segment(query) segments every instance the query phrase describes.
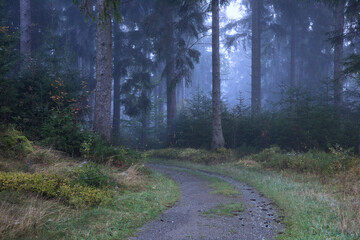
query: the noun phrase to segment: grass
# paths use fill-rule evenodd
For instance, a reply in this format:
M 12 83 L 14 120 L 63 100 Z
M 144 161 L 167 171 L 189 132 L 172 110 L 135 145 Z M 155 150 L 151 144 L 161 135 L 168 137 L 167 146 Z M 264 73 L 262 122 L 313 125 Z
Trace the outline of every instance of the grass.
M 57 222 L 61 221 L 67 217 L 73 216 L 75 210 L 65 206 L 55 201 L 50 201 L 37 196 L 28 195 L 20 192 L 8 191 L 0 192 L 0 239 L 17 239 L 25 235 L 36 236 L 39 229 L 49 222 Z
M 135 187 L 134 183 L 129 183 L 129 188 L 121 188 L 114 197 L 112 204 L 105 206 L 90 207 L 83 209 L 75 209 L 64 205 L 57 201 L 44 199 L 21 192 L 0 192 L 0 239 L 112 239 L 125 239 L 135 233 L 136 229 L 152 219 L 176 202 L 179 198 L 179 190 L 177 185 L 172 181 L 162 175 L 156 173 L 152 173 L 147 176 L 131 176 L 135 171 L 133 167 L 129 172 L 127 177 L 129 180 L 137 178 L 136 182 L 142 186 Z M 126 184 L 124 178 L 121 183 Z
M 238 215 L 245 210 L 242 203 L 240 202 L 234 202 L 232 203 L 224 204 L 220 204 L 214 208 L 207 211 L 203 212 L 204 215 L 212 217 L 212 216 L 217 215 L 222 216 L 233 217 Z
M 359 239 L 360 233 L 359 222 L 360 209 L 353 206 L 352 202 L 358 202 L 358 200 L 336 193 L 336 186 L 324 184 L 319 178 L 311 174 L 303 174 L 286 171 L 277 171 L 260 168 L 260 165 L 252 161 L 243 161 L 235 163 L 225 163 L 209 166 L 190 162 L 180 161 L 168 161 L 160 160 L 162 163 L 221 174 L 246 183 L 256 188 L 266 196 L 274 201 L 285 216 L 284 224 L 286 225 L 286 232 L 277 238 L 280 239 Z M 159 161 L 157 158 L 152 161 Z
M 142 165 L 132 165 L 126 169 L 124 165 L 118 166 L 111 161 L 107 165 L 89 164 L 80 159 L 71 158 L 58 151 L 32 145 L 34 150 L 29 152 L 22 151 L 20 156 L 15 152 L 0 152 L 0 171 L 4 174 L 22 174 L 30 182 L 20 181 L 24 184 L 33 184 L 35 189 L 39 181 L 32 181 L 32 176 L 56 176 L 69 182 L 71 186 L 78 184 L 82 186 L 111 192 L 111 201 L 106 204 L 91 206 L 79 206 L 69 204 L 55 194 L 37 194 L 28 187 L 19 189 L 15 187 L 0 191 L 0 239 L 116 239 L 126 239 L 136 233 L 137 228 L 153 219 L 163 211 L 174 204 L 179 199 L 180 191 L 176 183 L 160 174 L 152 172 Z M 1 186 L 9 182 L 5 179 L 0 179 Z M 46 188 L 46 184 L 39 184 Z M 29 189 L 25 193 L 22 189 Z M 79 194 L 74 192 L 75 197 Z M 47 183 L 49 180 L 40 183 Z
M 235 197 L 240 195 L 241 193 L 232 185 L 223 180 L 220 179 L 216 177 L 212 177 L 205 174 L 187 169 L 176 168 L 172 168 L 175 170 L 185 172 L 193 175 L 201 179 L 209 182 L 208 186 L 212 189 L 211 193 L 214 194 L 221 195 L 229 197 Z
M 87 209 L 77 214 L 79 215 L 64 222 L 49 224 L 40 231 L 38 237 L 40 239 L 125 239 L 135 233 L 137 228 L 154 218 L 177 201 L 179 197 L 179 190 L 176 184 L 162 175 L 153 173 L 149 179 L 146 179 L 147 183 L 145 189 L 139 192 L 127 191 L 118 194 L 114 200 L 113 204 L 108 207 L 100 207 Z M 27 240 L 32 238 L 23 238 Z

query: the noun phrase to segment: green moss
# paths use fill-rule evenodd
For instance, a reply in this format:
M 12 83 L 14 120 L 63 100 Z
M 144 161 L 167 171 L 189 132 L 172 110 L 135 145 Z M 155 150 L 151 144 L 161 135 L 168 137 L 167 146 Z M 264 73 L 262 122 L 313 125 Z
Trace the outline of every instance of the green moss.
M 9 127 L 9 128 L 0 132 L 0 148 L 2 152 L 8 155 L 15 156 L 25 156 L 31 153 L 32 153 L 36 152 L 31 142 L 24 136 L 18 131 L 11 127 Z

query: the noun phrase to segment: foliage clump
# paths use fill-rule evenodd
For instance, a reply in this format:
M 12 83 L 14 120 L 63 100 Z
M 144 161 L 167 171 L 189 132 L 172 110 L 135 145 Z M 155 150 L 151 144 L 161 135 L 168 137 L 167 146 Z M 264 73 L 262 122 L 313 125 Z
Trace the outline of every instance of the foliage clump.
M 10 127 L 6 129 L 0 127 L 0 149 L 3 155 L 4 154 L 13 157 L 15 156 L 22 157 L 35 152 L 35 150 L 31 142 L 24 136 L 18 131 L 13 128 L 14 127 Z
M 142 154 L 138 151 L 123 147 L 116 147 L 112 146 L 101 138 L 100 136 L 95 134 L 91 132 L 85 132 L 83 138 L 81 145 L 80 151 L 82 156 L 86 159 L 94 161 L 100 163 L 108 163 L 114 166 L 121 168 L 129 167 L 132 164 L 139 162 L 142 158 Z
M 82 164 L 81 166 L 76 168 L 72 170 L 71 175 L 75 182 L 80 184 L 81 185 L 86 187 L 90 187 L 103 188 L 109 185 L 110 181 L 110 178 L 104 173 L 99 165 L 95 163 L 90 162 L 88 163 Z
M 71 205 L 78 207 L 92 206 L 109 203 L 111 196 L 110 191 L 88 186 L 83 186 L 79 184 L 73 184 L 70 180 L 54 174 L 42 174 L 38 173 L 34 174 L 19 172 L 0 172 L 0 191 L 9 190 L 23 191 L 36 193 L 51 198 L 57 198 Z
M 308 152 L 304 153 L 291 152 L 287 153 L 283 152 L 279 147 L 274 147 L 265 149 L 261 152 L 250 157 L 254 160 L 262 164 L 263 167 L 267 168 L 280 169 L 278 170 L 290 169 L 299 172 L 306 172 L 324 175 L 324 176 L 328 176 L 334 174 L 347 171 L 356 166 L 360 166 L 360 159 L 352 155 L 347 151 L 339 147 L 329 149 L 330 153 L 322 151 L 312 150 Z

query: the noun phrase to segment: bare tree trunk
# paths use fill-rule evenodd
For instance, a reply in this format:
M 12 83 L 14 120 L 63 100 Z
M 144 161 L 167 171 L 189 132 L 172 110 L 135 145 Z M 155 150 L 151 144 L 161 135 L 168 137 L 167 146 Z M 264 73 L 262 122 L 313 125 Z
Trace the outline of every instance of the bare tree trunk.
M 343 99 L 343 85 L 344 81 L 343 66 L 343 44 L 344 22 L 345 1 L 341 0 L 336 7 L 335 12 L 335 26 L 336 42 L 334 48 L 334 101 L 335 107 L 339 112 Z
M 180 110 L 184 107 L 184 79 L 182 79 L 177 85 L 177 100 L 178 106 Z
M 97 0 L 98 10 L 97 38 L 96 47 L 96 86 L 95 101 L 94 124 L 94 128 L 95 132 L 99 134 L 102 138 L 109 142 L 110 142 L 111 128 L 111 101 L 112 79 L 112 29 L 111 20 L 109 16 L 105 16 L 106 10 L 104 5 L 106 0 Z
M 158 127 L 162 127 L 164 124 L 164 91 L 164 83 L 165 82 L 161 81 L 158 87 L 158 120 Z
M 185 79 L 183 79 L 180 84 L 180 96 L 181 102 L 180 107 L 183 108 L 184 108 L 185 96 Z
M 263 0 L 252 0 L 251 5 L 252 3 L 252 70 L 251 76 L 252 80 L 251 102 L 252 114 L 256 114 L 260 113 L 261 109 L 261 40 L 260 17 L 260 8 Z
M 295 87 L 296 83 L 296 47 L 297 43 L 296 34 L 296 22 L 295 18 L 292 18 L 291 23 L 291 44 L 290 49 L 291 47 L 290 66 L 290 87 L 293 88 Z
M 221 91 L 220 87 L 221 83 L 220 76 L 220 54 L 219 50 L 220 46 L 219 41 L 219 0 L 212 0 L 212 138 L 211 149 L 214 150 L 218 148 L 224 147 L 225 143 L 222 130 L 221 117 Z
M 31 1 L 29 0 L 20 0 L 20 50 L 20 54 L 22 54 L 23 55 L 25 59 L 24 63 L 27 64 L 31 55 Z
M 167 95 L 167 135 L 169 144 L 172 145 L 172 141 L 174 137 L 175 131 L 175 122 L 177 114 L 176 91 L 175 67 L 175 48 L 174 41 L 173 14 L 169 7 L 169 9 L 167 16 L 167 25 L 168 23 L 167 32 L 167 36 L 168 44 L 166 60 L 166 73 Z
M 114 91 L 113 108 L 114 106 L 113 113 L 113 129 L 112 127 L 113 133 L 112 131 L 113 139 L 113 144 L 117 145 L 119 144 L 120 130 L 121 107 L 120 102 L 120 92 L 121 80 L 120 67 L 121 69 L 120 62 L 120 55 L 119 42 L 114 41 L 114 72 L 113 76 L 114 82 Z M 114 25 L 114 36 L 117 36 L 117 34 L 120 30 L 119 25 L 115 20 Z M 121 41 L 121 38 L 120 40 L 118 39 L 117 41 Z

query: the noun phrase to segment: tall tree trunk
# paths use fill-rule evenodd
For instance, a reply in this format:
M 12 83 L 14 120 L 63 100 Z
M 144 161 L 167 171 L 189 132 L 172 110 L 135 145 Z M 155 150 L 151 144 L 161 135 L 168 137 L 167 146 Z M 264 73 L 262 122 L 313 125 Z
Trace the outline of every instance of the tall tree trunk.
M 336 42 L 334 48 L 334 101 L 335 107 L 339 112 L 343 99 L 343 85 L 344 81 L 343 66 L 343 44 L 344 22 L 345 0 L 341 0 L 336 7 L 335 12 L 335 26 Z
M 174 137 L 175 131 L 175 122 L 177 114 L 176 91 L 175 67 L 175 49 L 174 40 L 173 17 L 173 13 L 170 7 L 167 16 L 167 25 L 168 23 L 167 32 L 167 36 L 168 44 L 167 48 L 166 65 L 166 73 L 167 95 L 167 135 L 169 144 L 172 145 L 173 143 L 172 141 Z
M 120 102 L 120 92 L 121 80 L 121 76 L 120 71 L 121 73 L 120 58 L 120 46 L 119 41 L 121 41 L 121 39 L 117 39 L 117 41 L 114 41 L 114 72 L 113 76 L 114 82 L 114 97 L 113 102 L 114 100 L 113 107 L 114 107 L 113 112 L 113 129 L 112 127 L 113 133 L 113 144 L 117 145 L 119 144 L 120 128 L 121 107 Z M 114 36 L 117 36 L 117 34 L 120 30 L 119 25 L 116 20 L 114 23 Z
M 27 64 L 31 55 L 31 1 L 29 0 L 20 0 L 20 54 L 22 54 L 25 58 L 25 62 L 23 63 Z
M 221 93 L 220 84 L 221 86 L 220 79 L 220 52 L 219 47 L 220 49 L 219 38 L 219 0 L 212 0 L 212 138 L 211 149 L 214 150 L 218 148 L 224 147 L 225 143 L 222 130 L 221 117 Z
M 185 79 L 183 79 L 180 83 L 180 95 L 181 103 L 180 105 L 181 109 L 184 108 L 185 96 Z
M 95 132 L 99 134 L 102 138 L 109 142 L 110 142 L 111 128 L 111 101 L 112 79 L 112 28 L 110 16 L 106 16 L 105 1 L 107 0 L 97 0 L 98 12 L 97 34 L 96 51 L 96 86 L 95 101 L 94 124 L 94 128 Z
M 251 77 L 251 88 L 252 86 L 251 95 L 251 102 L 252 114 L 256 114 L 260 113 L 261 109 L 261 38 L 260 19 L 260 15 L 262 0 L 252 0 L 251 4 L 252 8 L 252 63 L 251 72 L 252 70 Z
M 164 91 L 164 83 L 165 82 L 161 81 L 158 87 L 158 128 L 163 126 L 164 124 Z
M 184 106 L 184 79 L 182 79 L 177 85 L 177 101 L 179 109 L 180 111 Z
M 146 149 L 148 141 L 148 135 L 149 121 L 151 112 L 150 110 L 148 111 L 143 111 L 141 115 L 141 147 L 144 149 Z M 147 97 L 151 96 L 151 91 L 147 90 L 146 91 L 146 95 Z
M 290 66 L 290 87 L 293 88 L 295 87 L 296 83 L 296 47 L 297 43 L 296 34 L 296 22 L 295 18 L 292 18 L 291 23 L 291 44 L 290 49 L 291 47 Z

